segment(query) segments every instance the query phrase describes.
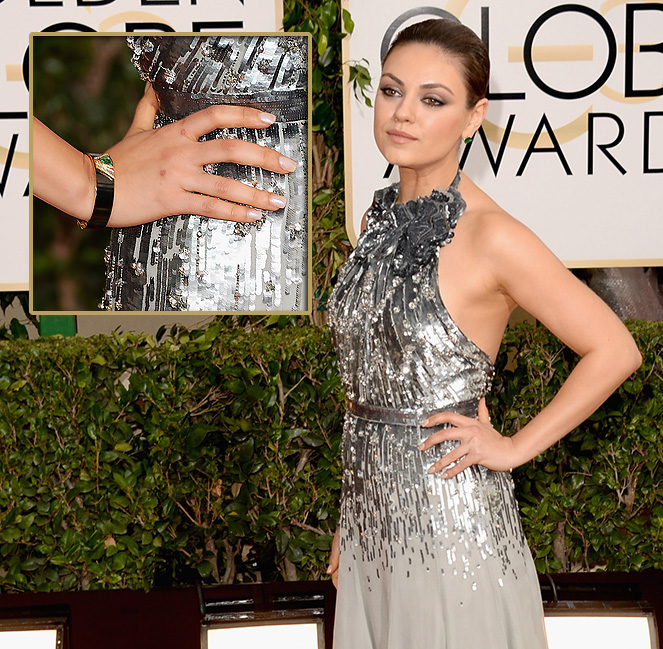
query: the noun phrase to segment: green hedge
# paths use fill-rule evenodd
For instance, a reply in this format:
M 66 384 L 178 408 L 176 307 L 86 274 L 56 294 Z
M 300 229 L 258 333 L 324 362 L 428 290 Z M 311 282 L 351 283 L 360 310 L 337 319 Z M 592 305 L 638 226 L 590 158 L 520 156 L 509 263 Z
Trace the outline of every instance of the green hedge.
M 195 582 L 215 583 L 322 577 L 335 524 L 341 475 L 339 456 L 343 396 L 327 331 L 313 326 L 267 326 L 245 331 L 226 318 L 198 331 L 175 330 L 160 345 L 147 336 L 125 335 L 0 342 L 0 585 L 2 592 L 120 587 L 149 588 Z M 608 403 L 604 410 L 537 461 L 515 472 L 525 525 L 540 571 L 601 566 L 613 570 L 663 568 L 663 435 L 663 325 L 638 323 L 631 326 L 646 359 L 642 368 Z M 506 431 L 515 430 L 545 403 L 568 371 L 574 358 L 541 328 L 521 326 L 507 332 L 491 403 L 495 421 L 504 421 Z
M 0 353 L 0 586 L 5 590 L 53 590 L 94 587 L 148 588 L 204 580 L 215 582 L 257 578 L 257 571 L 264 580 L 295 576 L 295 564 L 302 574 L 319 576 L 336 521 L 339 466 L 340 385 L 326 333 L 318 328 L 270 328 L 253 332 L 227 330 L 218 321 L 203 331 L 182 331 L 157 346 L 150 337 L 126 335 L 2 342 Z
M 663 568 L 663 322 L 637 322 L 628 325 L 643 355 L 643 366 L 611 396 L 597 413 L 539 458 L 514 472 L 526 532 L 540 571 L 576 570 L 601 568 L 616 571 Z M 497 366 L 498 379 L 490 404 L 505 434 L 514 433 L 551 400 L 575 362 L 575 355 L 544 328 L 521 325 L 507 331 Z

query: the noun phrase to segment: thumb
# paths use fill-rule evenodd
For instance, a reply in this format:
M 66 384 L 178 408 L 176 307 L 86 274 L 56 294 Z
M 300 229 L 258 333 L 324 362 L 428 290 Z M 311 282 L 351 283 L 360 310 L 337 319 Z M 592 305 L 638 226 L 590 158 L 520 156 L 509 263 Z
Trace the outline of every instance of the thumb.
M 480 422 L 486 424 L 490 424 L 491 420 L 488 408 L 486 402 L 485 397 L 482 397 L 479 402 L 478 407 L 477 417 Z
M 326 572 L 327 574 L 331 574 L 338 570 L 339 564 L 339 559 L 338 555 L 334 553 L 330 558 Z
M 150 83 L 148 81 L 145 93 L 137 105 L 132 123 L 126 135 L 131 135 L 138 132 L 145 131 L 153 129 L 154 120 L 158 109 L 158 101 L 155 93 Z
M 339 566 L 339 532 L 338 527 L 334 535 L 329 559 L 329 563 L 327 569 L 327 574 L 333 574 L 338 570 Z

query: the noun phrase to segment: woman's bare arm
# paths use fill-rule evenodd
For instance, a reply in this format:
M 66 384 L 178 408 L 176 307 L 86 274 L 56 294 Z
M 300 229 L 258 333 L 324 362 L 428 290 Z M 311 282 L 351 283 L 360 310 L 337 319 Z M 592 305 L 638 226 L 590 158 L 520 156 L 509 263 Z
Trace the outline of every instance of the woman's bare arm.
M 537 456 L 586 419 L 641 364 L 641 357 L 636 345 L 626 327 L 600 298 L 573 276 L 532 232 L 506 214 L 496 213 L 486 220 L 479 246 L 495 280 L 495 290 L 504 291 L 511 300 L 533 315 L 581 357 L 579 361 L 555 397 L 543 410 L 512 437 L 503 437 L 487 423 L 452 413 L 443 413 L 430 418 L 425 425 L 452 424 L 454 428 L 439 431 L 430 436 L 421 448 L 427 448 L 446 439 L 460 439 L 460 446 L 434 464 L 432 471 L 443 471 L 449 477 L 458 473 L 471 464 L 481 464 L 495 470 L 506 470 L 519 465 Z M 447 467 L 461 458 L 460 462 L 452 468 Z

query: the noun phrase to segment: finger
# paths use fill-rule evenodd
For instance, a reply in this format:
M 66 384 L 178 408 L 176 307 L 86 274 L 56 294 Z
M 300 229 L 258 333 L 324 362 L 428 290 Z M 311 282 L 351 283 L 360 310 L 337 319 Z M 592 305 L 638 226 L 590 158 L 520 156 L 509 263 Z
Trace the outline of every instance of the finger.
M 264 216 L 261 212 L 253 207 L 248 207 L 216 198 L 212 196 L 205 195 L 188 192 L 183 192 L 185 195 L 179 203 L 172 206 L 174 214 L 185 213 L 197 214 L 203 216 L 220 220 L 225 220 L 237 222 L 255 222 Z
M 178 122 L 182 134 L 187 136 L 196 141 L 203 135 L 220 128 L 265 128 L 274 123 L 276 117 L 272 114 L 248 107 L 228 105 L 213 105 L 186 117 Z
M 468 451 L 467 447 L 461 444 L 439 459 L 429 467 L 428 472 L 431 473 L 437 473 L 444 470 L 454 463 L 457 462 L 467 455 Z
M 327 574 L 332 574 L 337 571 L 339 567 L 339 563 L 338 556 L 332 556 L 330 559 L 327 569 Z
M 127 133 L 129 135 L 139 132 L 153 129 L 154 121 L 158 108 L 158 104 L 155 93 L 149 82 L 144 95 L 138 103 L 134 115 L 132 123 Z
M 480 422 L 487 424 L 491 424 L 491 419 L 489 411 L 486 402 L 485 397 L 482 397 L 479 402 L 478 408 L 478 412 L 477 417 Z
M 463 441 L 465 437 L 465 431 L 461 428 L 454 427 L 452 428 L 445 428 L 437 431 L 428 436 L 418 447 L 419 450 L 424 451 L 444 441 Z
M 336 588 L 338 585 L 338 573 L 339 565 L 338 560 L 330 562 L 326 572 L 331 576 L 332 582 Z
M 337 528 L 333 538 L 332 545 L 327 573 L 331 575 L 332 582 L 335 587 L 338 587 L 338 575 L 340 554 L 339 551 L 339 533 Z
M 229 201 L 235 203 L 240 203 L 260 209 L 273 211 L 284 208 L 287 202 L 284 196 L 262 190 L 233 179 L 201 172 L 185 189 L 189 191 Z
M 437 413 L 429 417 L 422 422 L 422 427 L 430 427 L 445 424 L 450 424 L 454 426 L 463 426 L 476 421 L 475 418 L 470 417 L 451 411 L 444 411 L 446 412 Z
M 445 479 L 451 478 L 459 474 L 473 464 L 466 456 L 466 457 L 461 460 L 454 466 L 446 470 L 441 473 L 441 477 Z
M 228 162 L 261 168 L 281 174 L 291 172 L 296 169 L 297 163 L 293 160 L 272 149 L 250 142 L 238 139 L 216 139 L 201 143 L 197 149 L 195 162 L 200 165 L 218 162 Z

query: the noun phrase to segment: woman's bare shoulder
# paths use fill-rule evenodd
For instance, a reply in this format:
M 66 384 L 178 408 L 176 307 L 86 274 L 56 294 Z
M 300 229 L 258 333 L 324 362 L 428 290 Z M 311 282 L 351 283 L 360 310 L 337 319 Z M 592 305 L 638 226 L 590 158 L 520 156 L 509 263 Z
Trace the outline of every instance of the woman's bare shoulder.
M 468 232 L 474 245 L 482 248 L 500 246 L 510 243 L 516 245 L 522 237 L 535 236 L 523 223 L 511 215 L 488 195 L 471 181 L 467 179 L 467 183 L 460 187 L 467 206 L 462 218 L 464 227 Z
M 462 191 L 468 206 L 462 219 L 466 219 L 463 225 L 463 236 L 467 250 L 481 267 L 492 276 L 495 284 L 515 298 L 518 291 L 513 287 L 527 278 L 532 281 L 545 281 L 553 277 L 558 278 L 567 273 L 562 263 L 535 233 L 519 220 L 510 214 L 485 193 L 470 181 Z

